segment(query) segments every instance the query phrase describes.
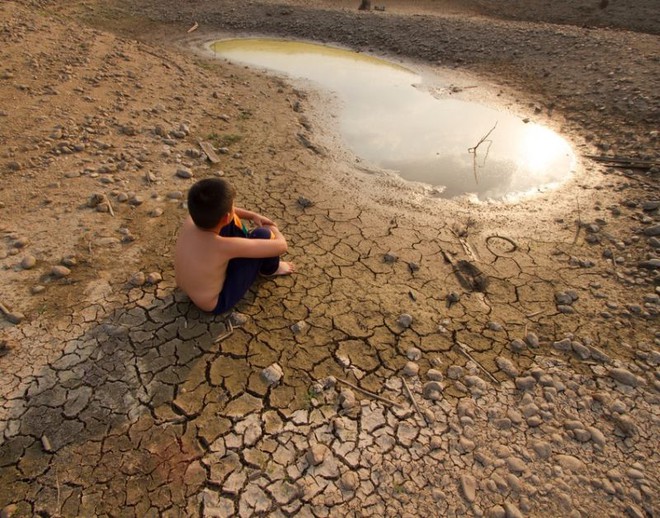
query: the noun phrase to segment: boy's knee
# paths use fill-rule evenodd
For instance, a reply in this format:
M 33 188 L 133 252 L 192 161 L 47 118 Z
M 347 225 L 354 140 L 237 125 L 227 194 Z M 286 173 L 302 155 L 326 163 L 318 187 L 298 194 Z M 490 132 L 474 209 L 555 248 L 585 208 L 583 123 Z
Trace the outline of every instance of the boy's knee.
M 261 239 L 270 239 L 272 234 L 270 230 L 271 229 L 269 229 L 265 227 L 258 227 L 253 230 L 250 234 L 251 239 L 252 238 Z

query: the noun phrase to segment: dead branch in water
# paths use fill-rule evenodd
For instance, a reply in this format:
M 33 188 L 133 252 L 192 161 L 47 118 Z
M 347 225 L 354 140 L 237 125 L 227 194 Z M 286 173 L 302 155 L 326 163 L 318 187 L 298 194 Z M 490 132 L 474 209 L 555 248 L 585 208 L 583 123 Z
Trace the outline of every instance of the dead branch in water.
M 473 154 L 473 171 L 476 184 L 478 184 L 478 176 L 477 171 L 478 167 L 477 160 L 477 150 L 480 145 L 485 142 L 488 142 L 488 148 L 487 148 L 482 167 L 487 159 L 492 141 L 488 139 L 489 135 L 493 132 L 496 127 L 498 122 L 496 121 L 495 125 L 484 135 L 474 147 L 468 148 L 468 153 Z
M 472 153 L 476 154 L 476 151 L 481 144 L 488 139 L 489 135 L 493 132 L 496 127 L 498 123 L 497 121 L 494 126 L 484 135 L 474 147 L 468 148 L 468 153 Z

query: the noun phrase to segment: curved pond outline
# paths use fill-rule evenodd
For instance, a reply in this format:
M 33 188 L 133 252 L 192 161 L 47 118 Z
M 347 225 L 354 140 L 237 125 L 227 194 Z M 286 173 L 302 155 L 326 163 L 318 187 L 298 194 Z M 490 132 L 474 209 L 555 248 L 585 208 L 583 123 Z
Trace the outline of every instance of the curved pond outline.
M 512 114 L 467 101 L 434 97 L 424 83 L 421 76 L 401 66 L 372 56 L 324 45 L 273 39 L 232 39 L 212 42 L 209 47 L 215 54 L 232 62 L 266 69 L 297 79 L 312 81 L 322 89 L 336 94 L 340 102 L 339 131 L 345 146 L 359 158 L 377 167 L 395 172 L 406 180 L 432 185 L 440 197 L 449 198 L 469 194 L 481 200 L 513 200 L 523 195 L 554 188 L 570 177 L 576 162 L 574 153 L 566 140 L 546 127 L 533 123 L 527 123 Z

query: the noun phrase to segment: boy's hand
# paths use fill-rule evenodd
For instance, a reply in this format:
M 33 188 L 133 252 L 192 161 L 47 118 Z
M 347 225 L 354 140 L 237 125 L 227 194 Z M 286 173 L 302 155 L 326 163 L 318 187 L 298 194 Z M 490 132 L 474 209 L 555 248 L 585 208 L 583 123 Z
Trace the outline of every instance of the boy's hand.
M 252 219 L 253 223 L 257 226 L 277 226 L 273 221 L 266 217 L 259 214 L 255 214 Z
M 272 220 L 260 214 L 237 207 L 235 207 L 235 212 L 239 217 L 243 219 L 250 220 L 256 227 L 263 226 L 277 226 Z

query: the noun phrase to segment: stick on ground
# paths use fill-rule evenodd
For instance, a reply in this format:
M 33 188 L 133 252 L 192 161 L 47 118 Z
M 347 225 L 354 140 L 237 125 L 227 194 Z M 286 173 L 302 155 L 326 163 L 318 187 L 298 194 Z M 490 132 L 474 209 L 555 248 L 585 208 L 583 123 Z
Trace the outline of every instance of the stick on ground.
M 475 363 L 494 383 L 499 385 L 499 381 L 479 362 L 468 352 L 468 346 L 457 341 L 455 343 L 458 347 L 461 352 L 469 359 Z
M 337 382 L 341 383 L 351 388 L 371 397 L 384 403 L 402 408 L 404 406 L 399 403 L 389 399 L 385 398 L 358 386 L 345 380 L 337 378 Z
M 428 425 L 429 424 L 427 420 L 425 415 L 423 414 L 416 401 L 412 392 L 405 379 L 405 378 L 401 377 L 402 382 L 405 389 L 417 413 L 421 416 L 424 423 Z

